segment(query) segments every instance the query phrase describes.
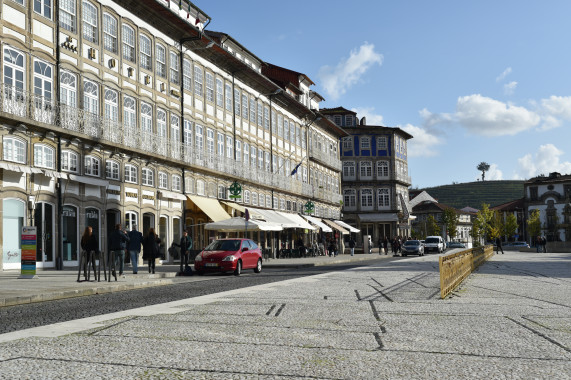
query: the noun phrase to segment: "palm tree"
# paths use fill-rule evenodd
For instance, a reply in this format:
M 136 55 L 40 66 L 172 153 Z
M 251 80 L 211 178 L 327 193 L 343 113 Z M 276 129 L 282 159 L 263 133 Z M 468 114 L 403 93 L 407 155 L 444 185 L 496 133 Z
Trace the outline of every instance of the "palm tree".
M 482 171 L 482 181 L 486 180 L 485 179 L 485 172 L 489 170 L 490 166 L 489 164 L 485 162 L 481 162 L 477 167 L 478 170 L 481 171 Z

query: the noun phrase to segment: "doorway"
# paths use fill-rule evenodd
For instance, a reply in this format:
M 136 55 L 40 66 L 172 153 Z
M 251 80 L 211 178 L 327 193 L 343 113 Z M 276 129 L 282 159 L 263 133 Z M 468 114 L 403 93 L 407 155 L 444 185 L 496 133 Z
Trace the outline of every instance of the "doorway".
M 120 223 L 120 214 L 118 210 L 111 209 L 106 211 L 106 237 L 103 242 L 106 244 L 114 229 L 116 224 Z M 107 250 L 108 254 L 110 253 Z
M 155 233 L 157 233 L 157 232 L 155 228 L 155 215 L 151 213 L 144 213 L 143 216 L 143 230 L 141 230 L 141 231 L 145 237 L 147 235 L 150 228 L 154 228 L 155 229 Z
M 34 224 L 37 229 L 36 264 L 38 268 L 55 267 L 54 256 L 54 206 L 51 204 L 42 202 L 38 202 L 34 211 Z
M 159 219 L 159 236 L 161 240 L 162 244 L 159 245 L 159 249 L 162 260 L 167 260 L 171 259 L 167 256 L 167 248 L 165 247 L 170 247 L 171 243 L 169 236 L 168 225 L 168 217 L 162 215 Z

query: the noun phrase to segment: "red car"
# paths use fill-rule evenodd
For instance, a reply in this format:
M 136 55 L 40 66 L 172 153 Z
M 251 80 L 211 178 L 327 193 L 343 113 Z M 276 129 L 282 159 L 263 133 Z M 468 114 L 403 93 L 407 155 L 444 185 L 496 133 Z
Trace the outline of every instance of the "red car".
M 233 271 L 236 276 L 240 276 L 242 269 L 253 269 L 257 273 L 261 272 L 262 268 L 262 255 L 261 250 L 255 242 L 249 239 L 233 238 L 229 239 L 223 239 L 215 240 L 196 256 L 194 263 L 195 270 L 198 274 L 202 274 L 207 271 L 215 271 L 228 272 Z

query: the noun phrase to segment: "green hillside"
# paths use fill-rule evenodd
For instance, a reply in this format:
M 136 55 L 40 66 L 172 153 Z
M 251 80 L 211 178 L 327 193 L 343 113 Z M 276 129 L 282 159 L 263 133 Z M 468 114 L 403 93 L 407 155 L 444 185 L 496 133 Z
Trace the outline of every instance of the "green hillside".
M 439 186 L 421 189 L 425 191 L 441 203 L 460 209 L 469 206 L 480 210 L 482 203 L 486 203 L 493 207 L 494 206 L 518 199 L 523 197 L 524 180 L 497 180 L 495 181 L 480 181 Z

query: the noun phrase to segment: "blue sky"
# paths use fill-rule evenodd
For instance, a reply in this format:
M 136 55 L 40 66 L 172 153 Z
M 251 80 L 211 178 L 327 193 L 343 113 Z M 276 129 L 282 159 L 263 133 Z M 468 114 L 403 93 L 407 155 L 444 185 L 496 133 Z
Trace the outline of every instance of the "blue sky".
M 317 84 L 313 88 L 327 99 L 320 107 L 342 106 L 357 111 L 359 117 L 367 116 L 367 123 L 401 128 L 415 136 L 409 143 L 409 171 L 414 188 L 473 181 L 482 176 L 475 167 L 484 160 L 492 166 L 485 179 L 525 179 L 554 171 L 571 175 L 571 21 L 571 1 L 456 1 L 312 0 L 308 1 L 216 0 L 194 0 L 195 4 L 213 19 L 207 29 L 228 33 L 263 60 L 306 74 Z

